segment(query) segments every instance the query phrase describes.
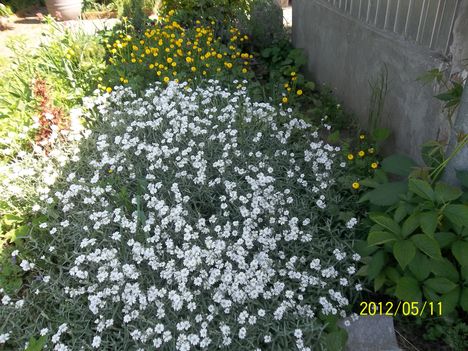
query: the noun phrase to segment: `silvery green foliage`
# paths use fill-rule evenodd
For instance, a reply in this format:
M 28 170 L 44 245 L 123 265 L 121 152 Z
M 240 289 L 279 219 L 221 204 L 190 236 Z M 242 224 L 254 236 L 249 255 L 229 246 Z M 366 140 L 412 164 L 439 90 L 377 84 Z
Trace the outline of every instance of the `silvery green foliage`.
M 185 84 L 155 85 L 138 98 L 129 90 L 121 88 L 93 102 L 102 120 L 86 141 L 89 152 L 79 161 L 71 164 L 59 189 L 49 194 L 57 205 L 58 217 L 44 224 L 49 244 L 44 252 L 37 251 L 36 267 L 51 266 L 50 272 L 41 272 L 47 279 L 33 284 L 38 294 L 30 294 L 22 310 L 13 311 L 5 331 L 10 339 L 27 341 L 31 335 L 47 335 L 49 350 L 97 349 L 102 350 L 191 350 L 195 349 L 264 350 L 316 350 L 325 326 L 320 314 L 346 317 L 353 291 L 360 288 L 355 277 L 359 256 L 350 250 L 351 225 L 331 220 L 328 203 L 340 202 L 333 176 L 341 172 L 336 148 L 323 142 L 308 124 L 291 116 L 291 112 L 250 100 L 244 87 L 231 93 L 210 80 L 209 87 L 191 89 Z M 38 304 L 44 315 L 38 315 L 33 328 L 21 313 L 33 313 Z

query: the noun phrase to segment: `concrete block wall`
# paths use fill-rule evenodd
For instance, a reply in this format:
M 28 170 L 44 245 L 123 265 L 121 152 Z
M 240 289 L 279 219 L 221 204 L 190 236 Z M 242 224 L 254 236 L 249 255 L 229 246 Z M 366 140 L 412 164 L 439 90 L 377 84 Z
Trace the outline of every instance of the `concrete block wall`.
M 417 79 L 430 69 L 452 66 L 452 55 L 445 56 L 414 43 L 410 42 L 395 34 L 368 25 L 343 13 L 324 2 L 315 0 L 293 0 L 293 42 L 296 47 L 304 49 L 308 59 L 307 74 L 317 82 L 331 87 L 346 109 L 355 115 L 364 128 L 367 124 L 371 92 L 370 82 L 376 82 L 385 66 L 388 71 L 388 87 L 382 119 L 382 126 L 390 128 L 393 133 L 387 151 L 407 153 L 420 161 L 419 146 L 430 139 L 449 140 L 452 132 L 445 115 L 442 110 L 442 105 L 434 96 L 438 91 L 434 85 L 424 85 Z M 454 43 L 451 48 L 452 53 L 457 53 L 458 61 L 468 49 L 468 6 L 465 2 L 463 10 L 467 14 L 464 20 L 458 19 L 455 26 Z

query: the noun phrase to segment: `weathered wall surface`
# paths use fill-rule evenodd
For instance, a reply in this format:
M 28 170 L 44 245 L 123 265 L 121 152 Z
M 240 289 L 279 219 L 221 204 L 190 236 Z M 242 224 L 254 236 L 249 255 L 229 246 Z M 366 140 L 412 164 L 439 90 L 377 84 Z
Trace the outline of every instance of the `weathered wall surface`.
M 354 113 L 364 128 L 367 122 L 371 93 L 370 82 L 375 82 L 385 65 L 388 70 L 388 91 L 385 101 L 385 107 L 382 117 L 382 126 L 389 127 L 393 133 L 389 151 L 403 152 L 419 159 L 419 145 L 431 139 L 448 140 L 450 130 L 440 102 L 433 97 L 436 93 L 433 86 L 421 84 L 417 79 L 430 69 L 447 66 L 451 63 L 447 58 L 416 44 L 406 41 L 395 34 L 372 27 L 340 12 L 325 3 L 313 0 L 293 0 L 293 41 L 296 47 L 305 49 L 308 59 L 308 72 L 312 79 L 330 86 L 348 110 Z M 468 19 L 458 23 L 461 38 L 466 38 Z M 463 52 L 457 54 L 462 57 Z

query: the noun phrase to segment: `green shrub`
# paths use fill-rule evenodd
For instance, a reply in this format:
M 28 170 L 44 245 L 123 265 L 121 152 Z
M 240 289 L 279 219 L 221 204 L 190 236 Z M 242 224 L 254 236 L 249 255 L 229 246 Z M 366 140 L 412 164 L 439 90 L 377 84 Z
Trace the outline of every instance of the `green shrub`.
M 376 291 L 381 291 L 405 301 L 426 301 L 442 302 L 443 314 L 449 314 L 457 309 L 468 311 L 468 210 L 466 172 L 458 172 L 463 189 L 440 182 L 440 167 L 434 162 L 431 167 L 417 168 L 413 159 L 400 155 L 394 155 L 384 159 L 373 177 L 363 181 L 362 184 L 370 188 L 359 201 L 370 203 L 370 228 L 365 242 L 358 243 L 367 263 L 362 272 L 372 282 Z M 427 161 L 435 160 L 426 154 Z M 429 152 L 433 157 L 437 153 Z M 431 147 L 432 152 L 438 148 Z

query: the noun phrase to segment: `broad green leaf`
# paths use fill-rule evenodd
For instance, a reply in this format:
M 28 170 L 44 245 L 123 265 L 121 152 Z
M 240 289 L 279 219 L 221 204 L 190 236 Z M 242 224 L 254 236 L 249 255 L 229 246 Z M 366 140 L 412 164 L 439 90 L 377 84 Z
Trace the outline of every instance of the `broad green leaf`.
M 428 279 L 424 282 L 424 286 L 425 285 L 437 293 L 441 294 L 445 294 L 451 291 L 457 287 L 457 284 L 446 278 L 442 277 L 438 277 L 436 278 L 432 278 Z
M 444 258 L 443 260 L 434 260 L 432 259 L 430 263 L 430 268 L 433 273 L 437 276 L 446 278 L 454 282 L 458 282 L 459 280 L 459 274 L 457 269 L 448 259 Z
M 47 340 L 46 336 L 42 336 L 37 339 L 37 340 L 33 337 L 30 338 L 28 343 L 28 347 L 24 350 L 27 351 L 41 351 L 45 345 Z
M 457 170 L 456 173 L 457 178 L 460 182 L 463 187 L 468 188 L 468 170 Z
M 423 234 L 417 234 L 411 237 L 411 239 L 417 248 L 430 257 L 436 259 L 441 259 L 441 253 L 439 245 L 437 241 L 431 237 L 427 235 Z
M 401 232 L 403 236 L 404 237 L 408 237 L 407 236 L 415 231 L 419 226 L 420 225 L 419 214 L 412 214 L 404 221 L 402 227 Z
M 461 292 L 460 299 L 460 305 L 465 312 L 468 312 L 468 287 L 464 287 Z
M 384 141 L 390 136 L 391 132 L 388 128 L 377 128 L 372 132 L 372 136 L 376 142 L 380 142 Z
M 369 246 L 379 245 L 388 242 L 397 240 L 397 237 L 393 234 L 389 232 L 383 231 L 374 231 L 369 233 L 367 241 Z
M 393 252 L 394 256 L 398 262 L 402 269 L 405 269 L 407 265 L 411 262 L 414 257 L 416 253 L 416 249 L 413 243 L 409 240 L 402 240 L 394 243 L 393 248 Z
M 397 208 L 395 211 L 394 216 L 394 220 L 398 223 L 399 223 L 407 216 L 408 212 L 405 203 L 401 203 Z M 402 234 L 404 232 L 403 228 L 402 230 Z
M 459 304 L 460 298 L 460 294 L 461 290 L 460 287 L 456 287 L 456 288 L 445 294 L 443 294 L 440 298 L 441 303 L 442 301 L 442 315 L 446 315 L 454 311 L 455 309 Z
M 408 267 L 411 272 L 415 276 L 418 281 L 423 281 L 429 276 L 430 272 L 430 268 L 429 259 L 424 255 L 419 252 L 416 252 L 414 259 L 409 263 Z
M 6 214 L 2 217 L 2 222 L 3 220 L 4 224 L 10 226 L 14 224 L 23 222 L 24 220 L 24 218 L 23 217 L 12 214 Z
M 386 263 L 386 256 L 385 251 L 381 250 L 379 250 L 373 255 L 371 260 L 369 263 L 367 271 L 367 276 L 372 280 L 379 274 L 385 265 Z
M 411 277 L 407 276 L 402 276 L 399 280 L 396 286 L 395 294 L 400 300 L 405 301 L 421 301 L 422 295 L 420 287 L 418 281 Z
M 434 211 L 428 211 L 420 214 L 419 218 L 421 227 L 424 233 L 429 234 L 434 234 L 435 231 L 437 227 L 438 221 L 438 216 L 436 212 Z
M 373 221 L 384 228 L 395 234 L 399 235 L 400 233 L 400 228 L 398 224 L 391 218 L 388 215 L 375 213 L 371 213 L 369 216 L 372 221 Z
M 468 205 L 456 204 L 450 204 L 445 207 L 445 208 L 443 212 L 444 215 L 453 223 L 460 226 L 468 226 Z
M 462 266 L 460 270 L 460 272 L 462 279 L 463 280 L 468 283 L 468 266 Z
M 388 157 L 383 160 L 381 164 L 383 170 L 389 173 L 401 176 L 406 177 L 411 173 L 413 167 L 417 166 L 416 162 L 410 158 L 404 155 L 396 154 Z
M 461 196 L 463 192 L 458 188 L 441 182 L 438 182 L 435 187 L 435 198 L 437 202 L 441 203 L 445 203 L 453 201 L 457 199 Z
M 448 232 L 438 232 L 434 234 L 434 236 L 437 241 L 438 242 L 441 249 L 448 247 L 457 239 L 457 237 L 454 233 Z
M 357 253 L 363 257 L 369 256 L 370 255 L 375 252 L 378 248 L 374 246 L 375 247 L 370 247 L 366 241 L 362 240 L 356 240 L 354 243 L 353 248 Z
M 413 179 L 409 179 L 408 186 L 409 190 L 422 198 L 427 200 L 434 201 L 434 192 L 432 188 L 428 182 L 418 179 L 411 178 Z
M 407 185 L 406 182 L 391 182 L 377 185 L 374 189 L 368 192 L 368 198 L 371 203 L 375 205 L 382 206 L 390 206 L 397 203 L 400 199 L 400 195 L 406 193 L 407 189 Z
M 384 284 L 386 280 L 386 276 L 384 272 L 380 272 L 378 276 L 374 279 L 374 290 L 375 292 L 379 291 Z
M 389 280 L 397 284 L 401 276 L 397 269 L 396 269 L 393 267 L 386 267 L 384 270 L 385 273 Z
M 458 240 L 452 244 L 452 252 L 455 257 L 462 267 L 463 266 L 468 266 L 468 241 L 466 241 Z

